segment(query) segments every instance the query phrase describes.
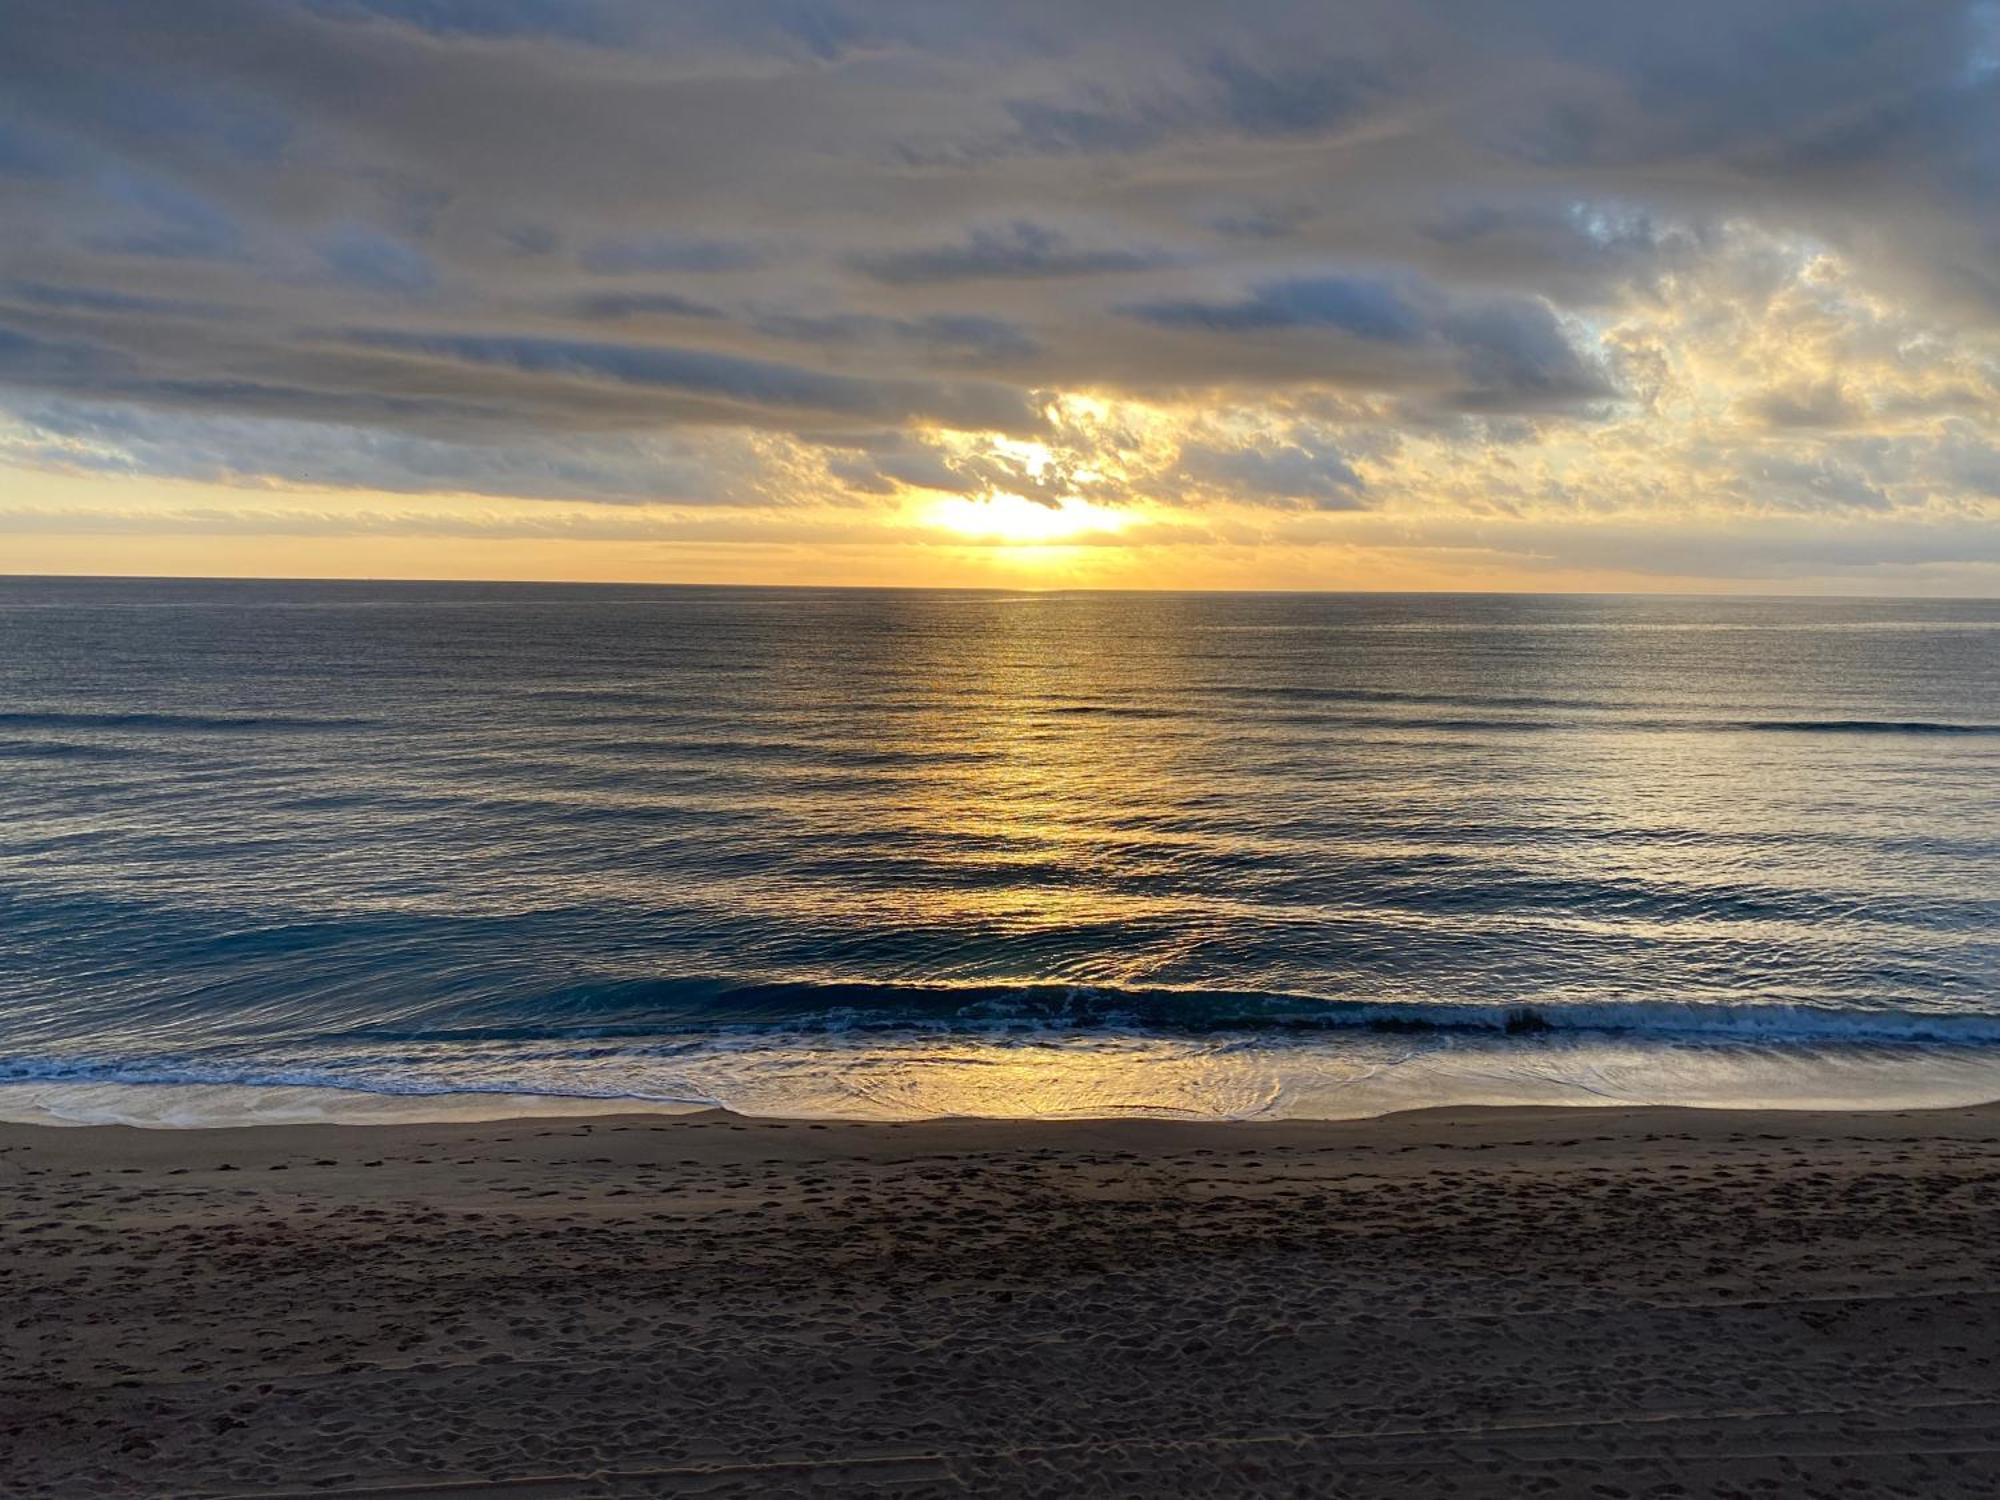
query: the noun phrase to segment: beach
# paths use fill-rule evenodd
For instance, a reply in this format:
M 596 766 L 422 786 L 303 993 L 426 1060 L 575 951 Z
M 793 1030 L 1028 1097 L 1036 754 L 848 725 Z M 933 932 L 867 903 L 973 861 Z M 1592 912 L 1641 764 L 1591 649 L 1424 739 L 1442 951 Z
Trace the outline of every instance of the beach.
M 1923 1112 L 1813 1113 L 1594 1108 L 1437 1110 L 1346 1122 L 974 1121 L 885 1124 L 758 1120 L 722 1114 L 198 1130 L 0 1126 L 1 1490 L 17 1496 L 842 1494 L 1511 1496 L 1990 1495 L 2000 1483 L 2000 1106 Z

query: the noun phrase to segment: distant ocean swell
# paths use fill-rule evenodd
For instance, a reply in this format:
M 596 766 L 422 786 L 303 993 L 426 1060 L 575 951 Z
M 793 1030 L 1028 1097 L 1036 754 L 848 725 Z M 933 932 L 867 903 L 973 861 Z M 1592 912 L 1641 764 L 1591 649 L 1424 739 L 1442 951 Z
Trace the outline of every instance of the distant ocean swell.
M 1615 709 L 1605 705 L 1567 700 L 1474 700 L 1462 701 L 1463 708 L 1488 708 L 1488 714 L 1257 714 L 1252 721 L 1328 724 L 1372 730 L 1465 730 L 1469 732 L 1509 732 L 1513 730 L 1631 730 L 1635 732 L 1716 732 L 1740 734 L 2000 734 L 2000 724 L 1978 720 L 1933 720 L 1929 718 L 1694 718 Z M 243 714 L 0 714 L 0 730 L 63 730 L 120 734 L 313 734 L 387 727 L 367 718 L 324 718 Z M 1182 712 L 1133 704 L 1039 704 L 1043 714 L 1170 720 Z M 769 754 L 786 746 L 786 740 L 723 740 L 688 735 L 678 745 L 710 754 Z M 638 726 L 647 721 L 627 711 L 572 715 L 573 724 L 595 728 Z M 1323 693 L 1284 695 L 1285 702 L 1339 702 L 1343 705 L 1425 701 Z M 821 754 L 838 751 L 838 746 L 794 741 L 794 748 Z M 1561 712 L 1512 712 L 1522 707 Z M 24 749 L 39 740 L 15 740 Z
M 1452 697 L 1310 689 L 1236 689 L 1217 697 L 1295 704 L 1430 706 L 1489 710 L 1484 714 L 1340 713 L 1254 714 L 1251 722 L 1326 723 L 1366 729 L 1486 732 L 1573 729 L 1681 732 L 2000 736 L 2000 722 L 1965 720 L 1838 718 L 1743 718 L 1680 716 L 1649 711 L 1642 705 L 1579 700 L 1495 697 Z M 157 712 L 0 712 L 0 730 L 96 731 L 112 734 L 299 734 L 392 727 L 377 720 L 350 716 L 161 713 Z M 1089 715 L 1166 721 L 1187 710 L 1119 702 L 1052 702 L 1023 705 L 1050 716 Z M 785 748 L 784 739 L 737 740 L 689 737 L 679 742 L 683 748 L 718 755 L 741 753 L 763 756 Z M 595 714 L 579 709 L 569 717 L 578 726 L 637 727 L 648 722 L 645 716 L 612 707 Z M 816 754 L 837 753 L 839 747 L 801 741 L 794 748 Z M 877 711 L 894 711 L 895 705 L 879 705 Z M 17 740 L 23 748 L 37 741 Z M 577 695 L 588 701 L 600 695 Z

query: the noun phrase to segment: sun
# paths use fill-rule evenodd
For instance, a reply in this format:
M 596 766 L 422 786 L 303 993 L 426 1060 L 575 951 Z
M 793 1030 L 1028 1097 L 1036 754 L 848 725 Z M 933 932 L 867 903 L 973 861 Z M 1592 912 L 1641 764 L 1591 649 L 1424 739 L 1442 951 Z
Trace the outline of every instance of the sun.
M 994 546 L 1045 546 L 1073 542 L 1084 536 L 1115 534 L 1129 525 L 1129 516 L 1121 511 L 1071 497 L 1055 505 L 1041 504 L 1016 494 L 998 493 L 982 498 L 942 496 L 924 506 L 918 515 L 923 525 Z

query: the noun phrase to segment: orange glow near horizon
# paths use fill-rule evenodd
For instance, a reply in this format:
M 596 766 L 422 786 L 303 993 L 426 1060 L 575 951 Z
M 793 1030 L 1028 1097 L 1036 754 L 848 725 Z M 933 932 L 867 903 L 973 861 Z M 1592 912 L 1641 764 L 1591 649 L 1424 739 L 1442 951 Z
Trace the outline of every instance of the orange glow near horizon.
M 1988 591 L 1970 574 L 1902 574 L 1893 590 L 1863 574 L 1852 579 L 1644 572 L 1609 561 L 1566 566 L 1548 553 L 1554 526 L 1577 538 L 1621 524 L 1634 551 L 1648 535 L 1671 541 L 1679 518 L 1550 521 L 1534 533 L 1523 522 L 1466 531 L 1438 511 L 1308 511 L 1236 506 L 1178 507 L 1136 497 L 1112 506 L 1072 495 L 1053 506 L 1003 491 L 981 499 L 910 488 L 883 504 L 804 503 L 789 509 L 687 504 L 628 505 L 453 494 L 408 494 L 61 471 L 0 464 L 0 574 L 121 575 L 746 585 L 1048 589 L 1979 594 Z M 1825 523 L 1806 518 L 1781 525 L 1825 536 Z

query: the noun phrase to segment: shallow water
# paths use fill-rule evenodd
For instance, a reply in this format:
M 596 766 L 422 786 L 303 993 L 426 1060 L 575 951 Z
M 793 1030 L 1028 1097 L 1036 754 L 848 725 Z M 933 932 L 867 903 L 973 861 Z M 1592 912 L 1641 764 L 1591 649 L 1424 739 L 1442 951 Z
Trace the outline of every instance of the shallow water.
M 708 1103 L 772 1114 L 1348 1114 L 1459 1102 L 1958 1103 L 2000 1095 L 2000 603 L 1370 596 L 1092 595 L 0 580 L 0 1081 L 0 1102 L 158 1099 L 161 1086 L 336 1089 L 383 1095 L 530 1095 Z

